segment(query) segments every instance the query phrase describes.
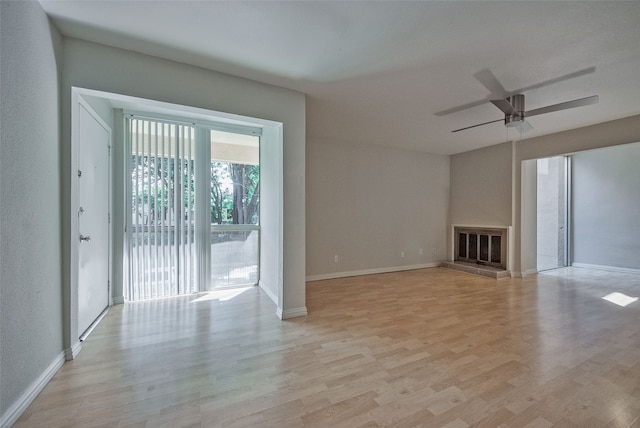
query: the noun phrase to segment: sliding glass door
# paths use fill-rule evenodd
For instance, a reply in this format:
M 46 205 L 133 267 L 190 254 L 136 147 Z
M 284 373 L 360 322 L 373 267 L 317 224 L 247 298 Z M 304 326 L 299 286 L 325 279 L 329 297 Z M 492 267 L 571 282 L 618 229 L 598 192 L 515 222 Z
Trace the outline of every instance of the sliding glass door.
M 125 290 L 125 298 L 129 301 L 186 294 L 222 287 L 257 284 L 260 230 L 259 229 L 259 131 L 254 129 L 221 130 L 211 125 L 192 124 L 130 116 L 126 120 L 127 143 L 130 149 L 129 170 L 127 235 L 128 249 L 128 284 Z
M 214 130 L 210 130 L 209 137 L 211 158 L 210 167 L 210 234 L 211 263 L 209 288 L 215 288 L 253 284 L 258 282 L 260 181 L 259 150 L 259 136 L 245 135 Z

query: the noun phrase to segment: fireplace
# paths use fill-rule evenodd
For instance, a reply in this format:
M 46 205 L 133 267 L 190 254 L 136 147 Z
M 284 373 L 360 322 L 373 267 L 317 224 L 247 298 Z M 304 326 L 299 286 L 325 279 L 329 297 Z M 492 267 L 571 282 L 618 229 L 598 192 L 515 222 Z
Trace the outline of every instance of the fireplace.
M 508 229 L 497 227 L 480 227 L 454 226 L 453 243 L 454 255 L 453 260 L 461 262 L 471 263 L 479 265 L 489 266 L 500 269 L 507 269 L 507 245 L 508 247 L 507 235 Z

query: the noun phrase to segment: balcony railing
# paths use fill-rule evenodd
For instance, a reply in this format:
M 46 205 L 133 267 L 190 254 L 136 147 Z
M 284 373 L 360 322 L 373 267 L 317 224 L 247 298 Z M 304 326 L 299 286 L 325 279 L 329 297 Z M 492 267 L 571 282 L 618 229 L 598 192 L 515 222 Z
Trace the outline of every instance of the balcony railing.
M 198 268 L 197 239 L 194 226 L 186 225 L 181 227 L 146 225 L 132 226 L 130 238 L 129 254 L 130 292 L 126 299 L 135 300 L 170 296 L 227 287 L 253 285 L 258 282 L 260 237 L 260 227 L 256 225 L 217 225 L 211 225 L 209 241 L 211 248 L 209 264 L 209 278 L 205 279 L 198 285 L 197 274 Z

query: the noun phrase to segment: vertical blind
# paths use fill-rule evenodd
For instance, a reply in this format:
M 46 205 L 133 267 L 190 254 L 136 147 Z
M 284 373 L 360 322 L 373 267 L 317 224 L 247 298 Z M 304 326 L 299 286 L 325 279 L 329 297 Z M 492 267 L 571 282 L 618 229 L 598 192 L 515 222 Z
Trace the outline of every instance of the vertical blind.
M 130 191 L 128 233 L 128 264 L 129 280 L 125 292 L 125 298 L 129 301 L 186 294 L 196 291 L 195 192 L 195 129 L 192 125 L 131 116 L 126 121 L 128 144 L 130 148 Z

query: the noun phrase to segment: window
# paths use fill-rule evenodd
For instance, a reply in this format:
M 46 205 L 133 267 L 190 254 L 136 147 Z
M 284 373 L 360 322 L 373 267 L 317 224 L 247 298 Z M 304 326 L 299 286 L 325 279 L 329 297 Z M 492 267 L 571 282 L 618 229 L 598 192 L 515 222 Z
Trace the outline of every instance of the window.
M 258 136 L 238 134 L 214 130 L 210 130 L 210 181 L 211 265 L 209 288 L 255 284 L 258 280 L 260 181 L 259 148 L 260 140 Z

